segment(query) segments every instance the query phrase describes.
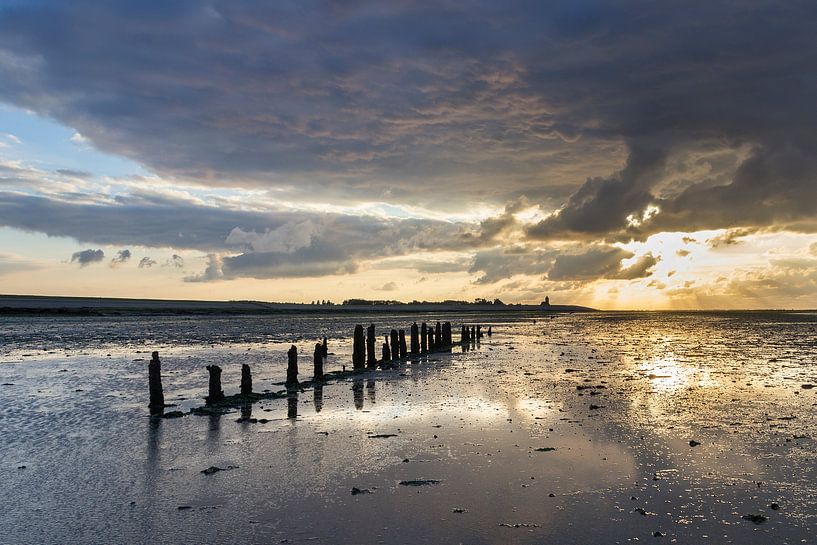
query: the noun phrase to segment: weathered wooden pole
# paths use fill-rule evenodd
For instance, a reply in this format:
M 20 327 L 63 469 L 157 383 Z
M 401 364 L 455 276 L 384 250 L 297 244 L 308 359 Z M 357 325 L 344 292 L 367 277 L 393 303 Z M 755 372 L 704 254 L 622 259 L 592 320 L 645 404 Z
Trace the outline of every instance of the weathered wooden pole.
M 407 347 L 406 343 L 405 330 L 401 329 L 398 333 L 399 333 L 399 353 L 400 359 L 405 359 L 407 356 Z
M 371 324 L 367 329 L 366 343 L 367 351 L 367 366 L 371 368 L 376 367 L 377 363 L 376 352 L 376 342 L 375 325 Z
M 428 351 L 428 331 L 427 326 L 424 321 L 421 326 L 421 354 L 426 354 Z
M 428 328 L 428 349 L 429 353 L 435 352 L 437 348 L 436 344 L 435 335 L 435 331 L 433 327 Z
M 382 347 L 382 357 L 381 364 L 386 367 L 391 360 L 391 351 L 389 345 L 388 336 L 385 336 L 385 341 Z
M 323 370 L 324 350 L 324 346 L 320 343 L 316 343 L 314 352 L 313 357 L 313 363 L 314 367 L 313 374 L 313 379 L 318 382 L 323 381 Z
M 481 329 L 481 325 L 477 325 L 477 329 L 476 333 L 477 339 L 483 338 L 483 334 Z
M 492 336 L 492 326 L 488 326 L 487 334 L 489 338 L 490 337 Z
M 209 387 L 208 395 L 206 398 L 206 404 L 217 403 L 224 400 L 224 394 L 221 385 L 221 377 L 222 369 L 216 365 L 209 365 L 205 368 L 209 371 Z
M 470 329 L 469 340 L 473 343 L 477 342 L 476 333 L 476 327 L 472 325 Z
M 365 364 L 365 348 L 364 331 L 362 325 L 356 325 L 354 330 L 353 347 L 353 367 L 355 370 L 364 368 Z
M 436 323 L 435 334 L 435 347 L 437 350 L 441 349 L 444 343 L 442 341 L 442 327 L 439 321 Z
M 286 384 L 287 387 L 298 385 L 298 362 L 297 347 L 293 344 L 287 353 L 288 357 L 288 362 Z
M 250 366 L 247 364 L 242 364 L 242 370 L 240 386 L 240 391 L 241 395 L 248 396 L 252 394 L 252 378 Z
M 411 354 L 417 354 L 420 352 L 419 331 L 418 326 L 415 321 L 410 328 L 411 341 L 410 339 L 410 346 Z
M 323 339 L 322 343 L 322 347 L 323 357 L 328 357 L 328 344 L 327 337 L 324 336 Z
M 164 400 L 162 383 L 161 378 L 161 364 L 159 359 L 158 350 L 152 353 L 152 358 L 148 365 L 149 383 L 149 393 L 150 395 L 149 408 L 157 411 L 164 408 Z
M 392 329 L 390 332 L 391 350 L 392 361 L 398 361 L 400 356 L 399 353 L 399 335 L 396 329 Z
M 452 327 L 451 322 L 445 322 L 443 327 L 444 337 L 444 342 L 445 346 L 450 348 L 453 344 L 452 333 Z
M 465 344 L 469 342 L 468 337 L 468 327 L 464 325 L 462 326 L 461 327 L 461 341 L 460 339 L 461 344 Z

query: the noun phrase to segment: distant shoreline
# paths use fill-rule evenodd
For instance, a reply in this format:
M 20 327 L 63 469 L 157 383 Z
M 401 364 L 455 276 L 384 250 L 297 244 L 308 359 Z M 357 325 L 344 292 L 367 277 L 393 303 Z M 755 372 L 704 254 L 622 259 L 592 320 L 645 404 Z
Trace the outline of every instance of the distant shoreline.
M 342 314 L 355 313 L 391 313 L 454 312 L 532 312 L 597 312 L 597 309 L 574 305 L 477 304 L 436 303 L 432 302 L 393 304 L 319 304 L 279 303 L 256 301 L 213 301 L 72 297 L 20 295 L 0 295 L 0 315 L 106 315 L 129 314 L 188 314 L 211 315 L 228 314 L 259 315 L 297 312 Z

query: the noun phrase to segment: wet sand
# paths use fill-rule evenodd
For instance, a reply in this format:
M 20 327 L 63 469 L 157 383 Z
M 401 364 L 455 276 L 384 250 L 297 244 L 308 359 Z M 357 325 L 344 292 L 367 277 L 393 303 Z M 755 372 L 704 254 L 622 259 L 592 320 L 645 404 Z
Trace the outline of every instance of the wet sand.
M 814 314 L 734 314 L 611 314 L 480 321 L 493 326 L 494 335 L 470 350 L 419 358 L 393 370 L 376 371 L 252 406 L 252 421 L 237 422 L 241 413 L 153 420 L 147 416 L 146 353 L 106 349 L 28 353 L 19 346 L 3 354 L 0 370 L 2 434 L 0 488 L 8 501 L 0 512 L 0 543 L 479 543 L 811 543 L 817 513 L 814 404 L 817 380 Z M 252 363 L 256 389 L 281 389 L 287 342 L 243 343 L 238 340 L 213 346 L 162 346 L 166 401 L 185 411 L 201 404 L 206 391 L 205 363 L 223 365 L 225 393 L 236 393 L 241 362 Z M 331 339 L 328 370 L 350 363 L 350 339 Z M 310 375 L 311 358 L 303 357 L 301 378 Z M 201 471 L 212 466 L 225 469 L 209 475 Z M 303 339 L 302 352 L 315 340 Z

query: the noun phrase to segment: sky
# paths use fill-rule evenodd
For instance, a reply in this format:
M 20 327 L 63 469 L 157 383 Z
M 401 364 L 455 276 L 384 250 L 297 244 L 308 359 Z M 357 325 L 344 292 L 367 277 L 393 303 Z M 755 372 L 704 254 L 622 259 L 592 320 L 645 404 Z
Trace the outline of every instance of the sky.
M 807 1 L 457 1 L 307 1 L 0 0 L 0 293 L 305 302 L 353 298 L 415 300 L 498 298 L 506 302 L 580 304 L 609 309 L 817 308 L 817 5 Z

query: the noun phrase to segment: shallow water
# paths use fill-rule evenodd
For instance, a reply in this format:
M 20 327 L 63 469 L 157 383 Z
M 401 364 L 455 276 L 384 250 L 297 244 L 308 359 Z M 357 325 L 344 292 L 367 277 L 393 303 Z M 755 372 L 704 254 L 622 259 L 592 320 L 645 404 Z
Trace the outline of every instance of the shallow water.
M 0 543 L 634 543 L 658 539 L 681 543 L 811 543 L 817 516 L 815 390 L 801 387 L 817 383 L 817 313 L 612 313 L 557 315 L 448 315 L 457 336 L 460 323 L 492 324 L 494 334 L 472 350 L 432 355 L 387 371 L 376 371 L 300 392 L 297 397 L 256 403 L 251 414 L 267 423 L 238 423 L 239 413 L 162 420 L 148 419 L 146 362 L 152 349 L 161 352 L 166 401 L 185 411 L 201 404 L 207 388 L 206 364 L 222 365 L 225 394 L 237 393 L 241 362 L 252 365 L 255 390 L 278 390 L 285 375 L 286 350 L 295 342 L 301 352 L 301 379 L 310 378 L 312 346 L 322 335 L 329 337 L 328 371 L 350 365 L 353 324 L 375 322 L 380 333 L 397 326 L 407 329 L 416 316 L 137 317 L 83 318 L 0 318 L 0 483 Z M 212 465 L 236 468 L 206 476 L 200 471 Z M 769 519 L 757 525 L 741 517 L 758 513 Z M 440 482 L 406 487 L 398 482 L 426 479 Z M 353 486 L 370 492 L 352 496 Z

